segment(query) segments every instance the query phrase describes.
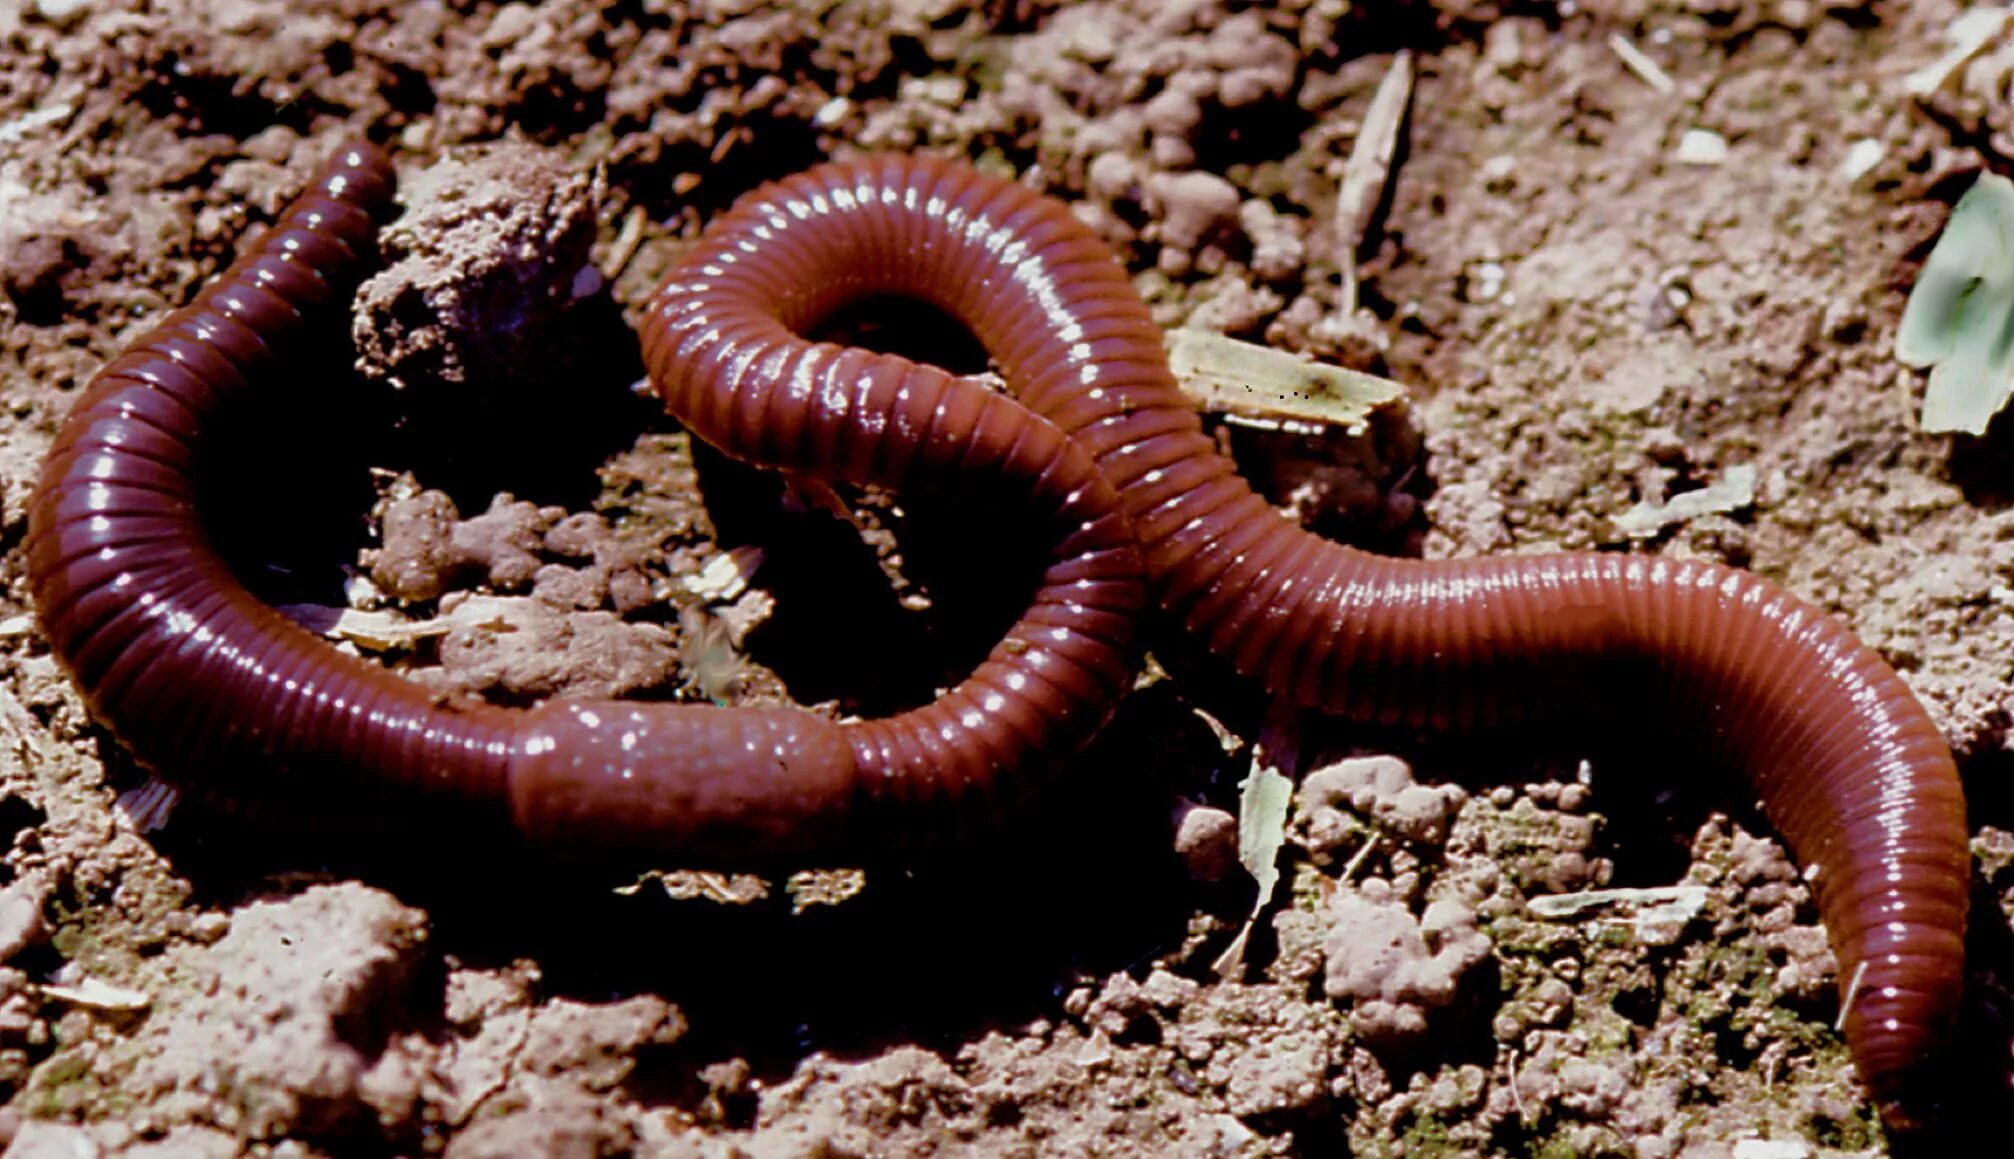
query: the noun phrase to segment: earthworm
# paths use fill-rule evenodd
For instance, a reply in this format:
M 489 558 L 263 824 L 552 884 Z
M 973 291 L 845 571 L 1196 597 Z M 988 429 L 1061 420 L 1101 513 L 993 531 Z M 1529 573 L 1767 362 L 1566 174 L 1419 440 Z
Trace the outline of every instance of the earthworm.
M 928 705 L 884 719 L 846 724 L 803 710 L 556 699 L 529 709 L 449 706 L 384 667 L 341 653 L 251 595 L 215 550 L 206 534 L 195 480 L 208 423 L 245 391 L 271 389 L 319 315 L 339 314 L 375 240 L 374 214 L 389 205 L 396 175 L 379 149 L 348 145 L 220 278 L 125 349 L 82 392 L 53 444 L 31 503 L 26 555 L 41 628 L 94 716 L 141 761 L 172 779 L 300 794 L 431 804 L 512 823 L 531 842 L 605 855 L 743 857 L 846 849 L 986 819 L 1093 734 L 1134 679 L 1136 623 L 1147 603 L 1137 548 L 1115 494 L 1086 454 L 1051 423 L 972 382 L 927 370 L 866 382 L 881 364 L 854 354 L 832 359 L 819 391 L 853 390 L 866 411 L 835 407 L 769 416 L 766 437 L 793 470 L 902 485 L 988 484 L 1024 500 L 1049 536 L 1049 561 L 1029 609 L 970 677 Z
M 1531 719 L 1571 723 L 1598 707 L 1597 682 L 1634 678 L 1630 703 L 1663 706 L 1674 724 L 1746 770 L 1767 817 L 1807 863 L 1840 971 L 1845 1033 L 1861 1073 L 1889 1123 L 1907 1126 L 1924 1106 L 1924 1061 L 1947 1035 L 1961 991 L 1969 867 L 1965 802 L 1949 752 L 1925 711 L 1889 666 L 1830 615 L 1750 574 L 1708 563 L 1603 553 L 1434 561 L 1382 558 L 1326 541 L 1286 522 L 1235 473 L 1175 385 L 1157 328 L 1112 252 L 1058 202 L 954 163 L 885 155 L 825 165 L 751 193 L 714 224 L 650 304 L 643 327 L 647 367 L 670 408 L 700 436 L 748 460 L 785 464 L 830 424 L 880 417 L 915 390 L 935 394 L 945 381 L 894 359 L 797 339 L 841 305 L 877 294 L 924 300 L 967 324 L 997 361 L 1019 402 L 1058 424 L 1120 492 L 1161 607 L 1199 640 L 1280 697 L 1356 720 L 1443 729 Z M 994 459 L 1008 452 L 985 431 L 941 421 L 912 432 L 888 418 L 903 437 L 861 444 L 847 474 L 866 479 L 916 457 Z
M 148 765 L 185 776 L 254 771 L 266 785 L 440 798 L 508 816 L 531 839 L 593 848 L 730 854 L 804 850 L 926 819 L 983 814 L 1095 729 L 1128 682 L 1139 548 L 1163 608 L 1244 671 L 1295 702 L 1382 723 L 1446 727 L 1576 715 L 1591 684 L 1623 666 L 1684 725 L 1749 770 L 1768 816 L 1810 864 L 1847 993 L 1846 1032 L 1864 1077 L 1892 1123 L 1908 1122 L 1921 1097 L 1919 1064 L 1946 1031 L 1960 990 L 1967 857 L 1963 798 L 1947 750 L 1893 671 L 1827 615 L 1747 574 L 1706 564 L 1601 554 L 1422 563 L 1355 553 L 1291 528 L 1235 475 L 1173 385 L 1155 328 L 1111 252 L 1053 201 L 956 166 L 897 158 L 825 167 L 750 195 L 681 264 L 646 314 L 646 356 L 666 400 L 700 434 L 740 457 L 856 482 L 927 487 L 984 471 L 1027 493 L 1057 531 L 1034 607 L 966 682 L 914 713 L 846 726 L 800 711 L 558 701 L 532 709 L 451 708 L 382 668 L 341 655 L 249 594 L 207 543 L 193 479 L 206 418 L 277 371 L 312 316 L 337 306 L 360 267 L 393 175 L 381 153 L 351 146 L 227 273 L 99 372 L 58 435 L 30 508 L 29 573 L 43 630 L 96 716 Z M 839 306 L 875 293 L 927 298 L 972 328 L 1002 368 L 1021 405 L 929 367 L 796 337 Z

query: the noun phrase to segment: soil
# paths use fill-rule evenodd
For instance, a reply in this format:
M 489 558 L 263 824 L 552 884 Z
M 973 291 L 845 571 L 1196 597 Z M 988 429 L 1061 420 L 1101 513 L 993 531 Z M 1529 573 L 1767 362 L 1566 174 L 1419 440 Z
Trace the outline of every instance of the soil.
M 1031 811 L 897 867 L 680 867 L 622 882 L 453 825 L 303 818 L 160 786 L 91 724 L 33 628 L 18 551 L 34 469 L 79 385 L 128 338 L 193 291 L 346 134 L 388 141 L 405 176 L 404 213 L 355 309 L 356 370 L 326 369 L 220 438 L 216 537 L 259 592 L 448 696 L 521 704 L 560 694 L 805 703 L 862 715 L 917 703 L 983 652 L 1029 580 L 959 501 L 833 494 L 756 476 L 694 445 L 634 389 L 642 369 L 627 319 L 706 219 L 760 181 L 867 148 L 961 155 L 1067 200 L 1125 256 L 1159 317 L 1372 368 L 1409 384 L 1411 406 L 1356 440 L 1224 432 L 1255 480 L 1323 531 L 1429 557 L 1587 547 L 1708 558 L 1753 568 L 1840 614 L 1904 672 L 1958 752 L 1978 832 L 1973 978 L 1948 1118 L 1967 1131 L 2007 1092 L 2014 1035 L 2014 758 L 2014 492 L 2004 423 L 1978 439 L 1918 432 L 1922 377 L 1895 364 L 1891 340 L 1913 272 L 1970 172 L 2013 164 L 2005 91 L 2014 38 L 1997 40 L 1926 98 L 1907 81 L 1945 52 L 1950 0 L 1584 0 L 1576 3 L 1052 0 L 546 0 L 23 0 L 0 11 L 0 811 L 0 1132 L 8 1156 L 1620 1155 L 1647 1159 L 1891 1153 L 1835 1031 L 1836 971 L 1802 879 L 1732 779 L 1615 730 L 1480 744 L 1272 719 L 1303 755 L 1278 892 L 1236 964 L 1216 966 L 1254 904 L 1234 817 L 1267 707 L 1164 633 L 1158 677 Z M 1419 73 L 1390 195 L 1353 256 L 1336 193 L 1374 91 L 1402 49 Z M 1673 504 L 1752 468 L 1752 502 Z M 1355 261 L 1363 312 L 1339 312 L 1343 262 Z

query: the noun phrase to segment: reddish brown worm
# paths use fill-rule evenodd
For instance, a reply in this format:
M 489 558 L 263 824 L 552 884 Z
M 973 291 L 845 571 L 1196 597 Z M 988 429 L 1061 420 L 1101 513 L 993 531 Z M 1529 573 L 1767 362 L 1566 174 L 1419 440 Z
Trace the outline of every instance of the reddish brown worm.
M 806 344 L 794 337 L 842 304 L 873 294 L 923 299 L 966 323 L 998 361 L 1020 403 L 1056 422 L 1120 491 L 1162 608 L 1239 670 L 1291 701 L 1359 720 L 1447 729 L 1534 718 L 1573 722 L 1591 711 L 1593 681 L 1640 677 L 1629 702 L 1653 705 L 1747 771 L 1767 815 L 1808 865 L 1840 968 L 1847 1036 L 1865 1078 L 1891 1123 L 1907 1124 L 1921 1102 L 1922 1063 L 1948 1032 L 1962 987 L 1969 862 L 1964 796 L 1948 750 L 1925 712 L 1891 668 L 1830 615 L 1750 574 L 1702 563 L 1600 553 L 1428 562 L 1377 557 L 1320 539 L 1283 520 L 1217 451 L 1171 376 L 1158 331 L 1115 257 L 1058 202 L 954 164 L 890 156 L 824 166 L 752 193 L 712 227 L 652 303 L 644 328 L 647 363 L 667 403 L 701 436 L 746 459 L 783 463 L 821 425 L 890 413 L 916 372 L 901 361 Z M 996 448 L 944 446 L 941 453 L 991 456 Z
M 246 258 L 93 381 L 54 447 L 31 513 L 30 568 L 44 628 L 98 716 L 144 760 L 183 773 L 250 762 L 271 778 L 316 778 L 499 804 L 534 838 L 569 844 L 710 850 L 815 848 L 871 818 L 884 827 L 988 809 L 1094 730 L 1126 683 L 1139 559 L 1164 609 L 1244 672 L 1294 701 L 1365 721 L 1451 728 L 1514 720 L 1575 720 L 1596 707 L 1592 682 L 1640 676 L 1633 702 L 1653 704 L 1749 772 L 1766 813 L 1808 864 L 1840 965 L 1846 1032 L 1862 1072 L 1891 1123 L 1908 1123 L 1921 1106 L 1923 1061 L 1947 1034 L 1961 989 L 1968 858 L 1963 796 L 1947 750 L 1921 707 L 1886 664 L 1825 613 L 1743 572 L 1691 562 L 1596 554 L 1425 563 L 1374 557 L 1315 538 L 1284 522 L 1235 475 L 1174 386 L 1157 330 L 1113 254 L 1055 201 L 953 164 L 893 157 L 826 166 L 749 194 L 682 261 L 647 309 L 643 335 L 650 373 L 672 409 L 699 435 L 742 458 L 864 484 L 933 485 L 985 474 L 1028 492 L 1058 530 L 1034 607 L 972 677 L 930 706 L 887 720 L 841 726 L 805 713 L 562 701 L 526 711 L 442 709 L 412 685 L 335 652 L 251 598 L 206 545 L 188 477 L 202 417 L 264 370 L 304 312 L 339 296 L 391 181 L 384 160 L 362 148 L 347 152 Z M 1003 372 L 1018 403 L 926 366 L 799 337 L 841 306 L 878 294 L 927 300 L 973 329 Z
M 504 813 L 533 841 L 595 850 L 706 856 L 803 853 L 903 837 L 902 826 L 952 827 L 987 817 L 1094 733 L 1133 680 L 1135 623 L 1147 604 L 1137 549 L 1111 486 L 1055 425 L 972 382 L 921 368 L 862 396 L 877 409 L 773 414 L 769 436 L 797 470 L 902 486 L 983 479 L 1025 497 L 1051 538 L 1051 557 L 1029 609 L 972 675 L 929 705 L 894 717 L 845 725 L 807 711 L 560 700 L 527 710 L 443 707 L 427 691 L 374 664 L 341 654 L 251 595 L 214 551 L 204 530 L 194 480 L 207 420 L 244 390 L 268 388 L 311 316 L 341 308 L 375 237 L 374 213 L 389 204 L 395 175 L 374 147 L 346 147 L 230 269 L 101 371 L 79 398 L 50 451 L 31 505 L 27 554 L 40 624 L 95 716 L 142 761 L 173 777 L 251 772 L 272 790 L 400 794 Z M 868 364 L 841 355 L 817 390 L 837 390 Z

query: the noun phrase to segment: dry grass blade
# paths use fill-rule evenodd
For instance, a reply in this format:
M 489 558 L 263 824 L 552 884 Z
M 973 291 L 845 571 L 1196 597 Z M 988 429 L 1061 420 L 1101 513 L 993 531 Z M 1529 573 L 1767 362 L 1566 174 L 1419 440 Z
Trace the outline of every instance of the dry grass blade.
M 1337 202 L 1338 260 L 1344 285 L 1337 313 L 1346 318 L 1354 317 L 1358 304 L 1357 253 L 1370 230 L 1389 179 L 1414 81 L 1414 66 L 1411 51 L 1397 52 L 1369 107 L 1347 163 Z

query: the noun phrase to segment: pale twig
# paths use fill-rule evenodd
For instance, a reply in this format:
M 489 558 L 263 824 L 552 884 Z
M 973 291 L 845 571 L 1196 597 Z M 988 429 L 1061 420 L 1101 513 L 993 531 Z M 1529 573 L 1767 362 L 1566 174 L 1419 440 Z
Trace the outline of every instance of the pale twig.
M 640 246 L 648 216 L 643 207 L 637 206 L 632 208 L 626 217 L 617 236 L 612 243 L 608 254 L 599 267 L 605 280 L 612 283 L 617 280 Z
M 1846 1021 L 1862 985 L 1869 964 L 1863 960 L 1857 966 L 1842 1001 L 1838 1016 L 1835 1021 L 1834 1029 L 1836 1033 L 1842 1032 Z
M 1676 91 L 1676 81 L 1653 60 L 1636 47 L 1634 43 L 1620 33 L 1609 35 L 1608 44 L 1627 68 L 1660 94 L 1670 95 Z
M 1355 316 L 1360 288 L 1355 258 L 1370 230 L 1390 179 L 1391 166 L 1398 147 L 1400 130 L 1415 81 L 1412 52 L 1400 49 L 1374 95 L 1349 156 L 1337 202 L 1338 259 L 1343 285 L 1337 314 L 1346 323 Z
M 1372 833 L 1339 874 L 1338 881 L 1346 883 L 1351 880 L 1380 842 L 1380 834 Z

